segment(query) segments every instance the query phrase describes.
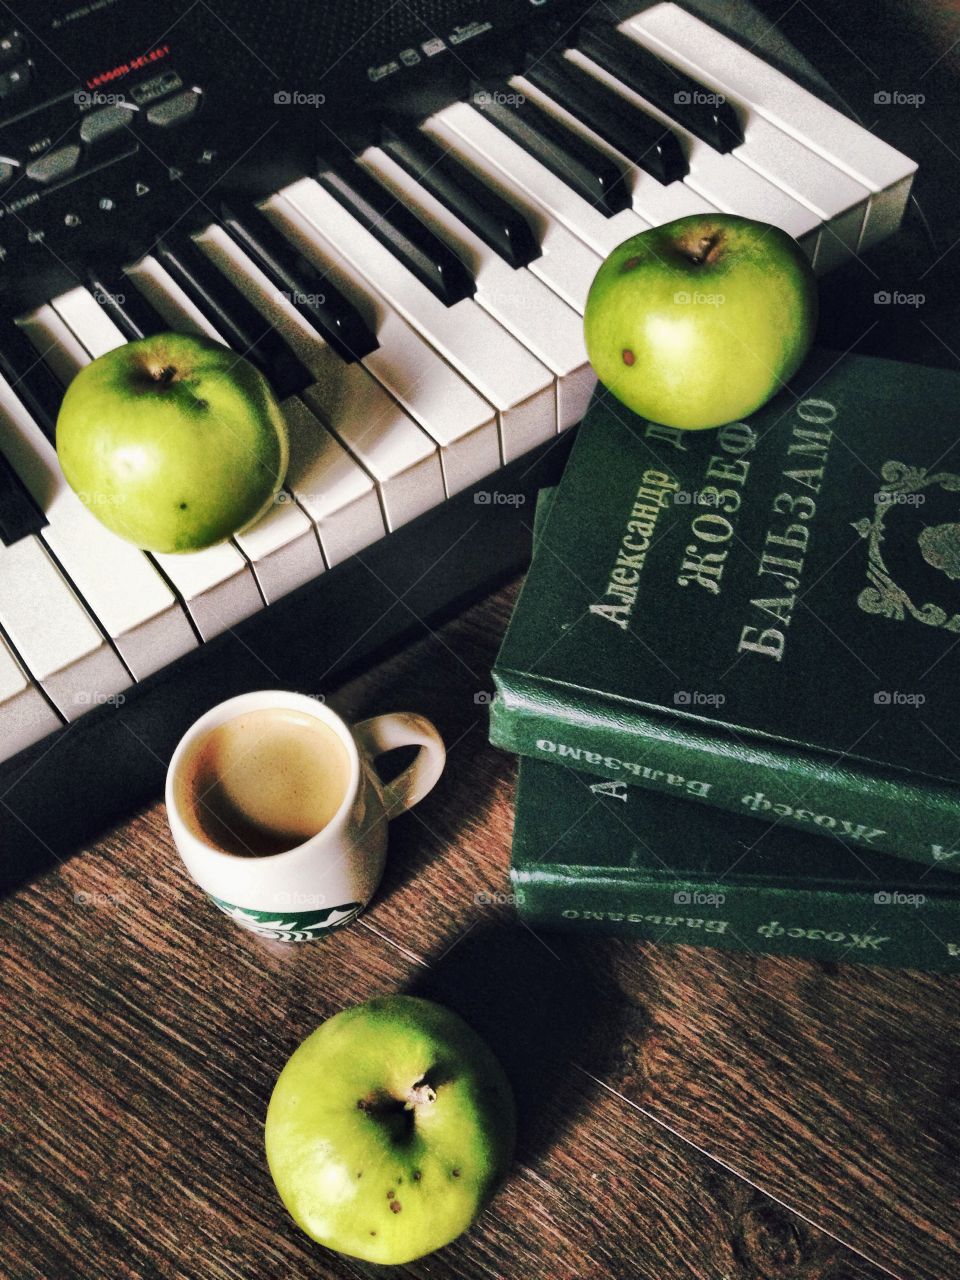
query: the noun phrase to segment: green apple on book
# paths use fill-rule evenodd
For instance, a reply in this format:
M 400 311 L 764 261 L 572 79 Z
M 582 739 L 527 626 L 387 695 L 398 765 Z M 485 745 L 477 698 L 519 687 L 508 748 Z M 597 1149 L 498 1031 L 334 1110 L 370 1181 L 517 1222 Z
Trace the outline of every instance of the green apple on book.
M 268 511 L 283 481 L 288 463 L 288 438 L 282 411 L 265 379 L 254 366 L 222 345 L 203 338 L 169 332 L 119 346 L 82 369 L 68 387 L 57 422 L 57 452 L 66 480 L 98 519 L 121 537 L 155 553 L 195 551 L 222 542 Z
M 512 1088 L 487 1044 L 454 1013 L 426 999 L 394 994 L 347 1009 L 324 1022 L 295 1051 L 278 1077 L 268 1108 L 264 1135 L 269 1166 L 281 1198 L 294 1219 L 312 1238 L 337 1251 L 383 1265 L 409 1262 L 450 1242 L 470 1226 L 506 1174 L 512 1157 L 516 1129 Z
M 817 289 L 811 266 L 796 241 L 776 227 L 731 214 L 692 215 L 642 232 L 617 247 L 600 266 L 589 293 L 584 320 L 587 353 L 600 380 L 618 399 L 643 418 L 678 428 L 703 430 L 737 420 L 761 407 L 797 371 L 812 342 L 817 320 Z

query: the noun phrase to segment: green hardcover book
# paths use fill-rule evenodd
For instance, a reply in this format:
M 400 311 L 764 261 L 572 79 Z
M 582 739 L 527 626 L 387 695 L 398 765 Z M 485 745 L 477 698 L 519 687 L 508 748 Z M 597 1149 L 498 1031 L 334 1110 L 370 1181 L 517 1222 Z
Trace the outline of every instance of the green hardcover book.
M 707 432 L 681 432 L 645 422 L 602 393 L 590 408 L 540 534 L 538 548 L 494 669 L 491 739 L 505 749 L 834 837 L 848 844 L 960 870 L 960 743 L 958 707 L 960 648 L 960 377 L 950 372 L 867 358 L 817 353 L 790 387 L 748 421 Z
M 728 815 L 669 796 L 531 759 L 520 763 L 510 878 L 518 912 L 533 927 L 623 934 L 657 942 L 705 945 L 732 950 L 940 971 L 960 971 L 960 878 L 949 872 L 858 849 L 845 849 L 828 840 L 738 814 Z

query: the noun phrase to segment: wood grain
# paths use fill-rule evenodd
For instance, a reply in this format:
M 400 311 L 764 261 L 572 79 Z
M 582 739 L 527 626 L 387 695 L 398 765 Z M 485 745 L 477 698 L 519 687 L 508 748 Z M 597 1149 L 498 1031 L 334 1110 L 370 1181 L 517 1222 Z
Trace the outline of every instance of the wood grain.
M 957 1116 L 950 1047 L 960 985 L 947 980 L 627 943 L 534 935 L 514 920 L 506 895 L 514 763 L 485 743 L 489 667 L 514 594 L 507 590 L 330 698 L 349 717 L 412 707 L 434 717 L 451 748 L 447 772 L 432 796 L 394 824 L 388 870 L 380 893 L 361 922 L 321 943 L 292 947 L 260 942 L 227 923 L 184 876 L 158 806 L 0 905 L 4 1047 L 0 1070 L 5 1126 L 0 1274 L 18 1280 L 378 1276 L 386 1273 L 313 1246 L 289 1221 L 272 1187 L 262 1152 L 262 1121 L 273 1080 L 292 1049 L 319 1021 L 347 1004 L 393 989 L 427 993 L 459 1010 L 490 1040 L 514 1082 L 522 1117 L 514 1173 L 475 1229 L 447 1249 L 401 1270 L 414 1277 L 680 1280 L 881 1280 L 883 1267 L 905 1280 L 942 1280 L 955 1271 Z

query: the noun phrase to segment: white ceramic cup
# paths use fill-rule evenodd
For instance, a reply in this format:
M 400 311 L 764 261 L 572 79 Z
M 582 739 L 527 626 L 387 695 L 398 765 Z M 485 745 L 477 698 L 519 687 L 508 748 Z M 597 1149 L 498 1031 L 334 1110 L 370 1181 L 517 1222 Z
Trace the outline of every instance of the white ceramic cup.
M 176 747 L 167 771 L 165 795 L 168 818 L 175 843 L 189 874 L 223 912 L 245 927 L 274 941 L 301 942 L 323 937 L 333 929 L 352 921 L 371 899 L 381 879 L 386 856 L 388 819 L 421 801 L 437 782 L 445 764 L 445 747 L 437 729 L 424 717 L 408 711 L 381 715 L 350 726 L 326 705 L 308 696 L 291 692 L 265 691 L 240 695 L 211 709 L 191 726 Z M 228 721 L 253 711 L 289 709 L 314 717 L 334 732 L 347 752 L 350 777 L 338 809 L 323 828 L 304 842 L 283 852 L 261 856 L 244 856 L 227 852 L 204 840 L 183 811 L 187 789 L 178 785 L 189 749 L 203 736 Z M 382 782 L 372 764 L 377 754 L 411 744 L 421 748 L 413 762 L 389 783 Z

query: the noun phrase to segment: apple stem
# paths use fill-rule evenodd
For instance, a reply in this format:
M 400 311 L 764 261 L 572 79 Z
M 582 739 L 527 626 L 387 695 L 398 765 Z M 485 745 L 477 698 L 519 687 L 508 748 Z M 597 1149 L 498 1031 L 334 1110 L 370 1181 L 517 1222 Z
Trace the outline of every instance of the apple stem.
M 168 386 L 174 381 L 177 375 L 176 367 L 168 365 L 155 373 L 154 376 L 155 380 L 163 386 Z
M 723 238 L 720 232 L 715 232 L 702 237 L 695 246 L 687 249 L 687 255 L 690 261 L 698 265 L 712 262 L 718 257 Z
M 433 1104 L 436 1100 L 436 1091 L 426 1080 L 421 1080 L 407 1092 L 405 1107 L 409 1111 L 422 1104 Z

